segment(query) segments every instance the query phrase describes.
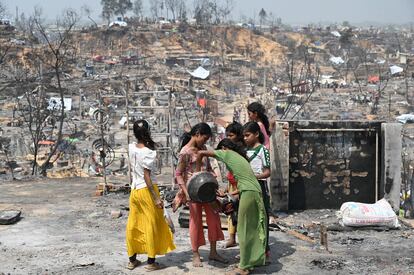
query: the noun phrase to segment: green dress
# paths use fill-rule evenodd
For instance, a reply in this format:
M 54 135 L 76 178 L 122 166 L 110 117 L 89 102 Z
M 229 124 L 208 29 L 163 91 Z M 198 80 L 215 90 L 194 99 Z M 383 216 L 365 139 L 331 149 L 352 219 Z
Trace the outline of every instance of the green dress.
M 265 265 L 266 233 L 266 215 L 263 201 L 261 188 L 252 170 L 248 161 L 237 153 L 230 150 L 215 150 L 215 158 L 225 163 L 227 167 L 232 173 L 237 180 L 237 184 L 240 194 L 240 199 L 238 213 L 237 231 L 240 249 L 240 261 L 239 268 L 244 269 L 251 269 L 255 266 Z

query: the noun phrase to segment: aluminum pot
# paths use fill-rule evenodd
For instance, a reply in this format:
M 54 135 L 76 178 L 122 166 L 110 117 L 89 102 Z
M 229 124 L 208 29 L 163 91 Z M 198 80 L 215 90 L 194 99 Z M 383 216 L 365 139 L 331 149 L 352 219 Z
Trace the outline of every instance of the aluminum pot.
M 216 192 L 218 188 L 218 183 L 214 175 L 210 172 L 203 171 L 194 174 L 188 181 L 187 189 L 191 200 L 195 202 L 206 203 L 210 202 L 215 201 L 216 197 Z

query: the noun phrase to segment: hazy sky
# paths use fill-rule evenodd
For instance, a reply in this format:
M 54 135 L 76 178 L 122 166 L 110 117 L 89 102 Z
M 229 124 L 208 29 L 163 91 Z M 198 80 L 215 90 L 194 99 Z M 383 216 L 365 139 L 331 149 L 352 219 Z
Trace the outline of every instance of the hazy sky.
M 346 20 L 355 23 L 371 22 L 388 23 L 401 23 L 414 22 L 414 0 L 287 0 L 259 0 L 255 1 L 249 0 L 234 0 L 233 19 L 238 20 L 241 14 L 251 17 L 257 16 L 261 8 L 265 9 L 267 13 L 271 12 L 281 18 L 283 22 L 290 23 L 296 23 L 341 22 Z M 79 10 L 82 5 L 86 4 L 94 10 L 95 17 L 99 16 L 101 9 L 100 4 L 100 0 L 72 0 L 68 1 L 56 0 L 0 0 L 7 5 L 10 14 L 14 16 L 16 12 L 16 5 L 19 9 L 19 13 L 23 12 L 27 14 L 31 14 L 35 5 L 37 5 L 43 8 L 44 13 L 48 18 L 52 19 L 59 15 L 63 9 L 70 7 Z M 144 10 L 149 14 L 149 0 L 144 0 Z M 186 0 L 188 7 L 192 9 L 193 5 L 193 0 Z

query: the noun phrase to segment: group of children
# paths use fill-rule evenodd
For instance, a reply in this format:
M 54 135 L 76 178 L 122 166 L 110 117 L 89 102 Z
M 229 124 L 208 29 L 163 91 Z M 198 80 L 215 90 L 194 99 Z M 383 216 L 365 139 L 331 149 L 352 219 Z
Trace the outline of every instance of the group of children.
M 225 240 L 221 227 L 219 212 L 207 203 L 192 202 L 187 190 L 187 182 L 196 171 L 212 171 L 208 157 L 217 159 L 225 164 L 229 172 L 227 176 L 229 183 L 227 193 L 239 199 L 237 219 L 229 219 L 229 239 L 226 243 L 226 247 L 236 246 L 236 231 L 240 249 L 240 262 L 237 268 L 229 273 L 234 274 L 247 274 L 256 266 L 265 265 L 270 253 L 268 242 L 269 234 L 268 226 L 270 206 L 267 180 L 270 176 L 270 162 L 269 145 L 270 125 L 263 106 L 256 102 L 248 105 L 249 122 L 243 126 L 235 121 L 226 127 L 226 138 L 220 141 L 216 150 L 207 150 L 206 144 L 212 135 L 211 129 L 207 123 L 200 123 L 192 127 L 191 131 L 184 136 L 181 147 L 175 177 L 180 189 L 174 201 L 175 205 L 187 204 L 190 211 L 190 220 L 189 229 L 193 258 L 193 267 L 199 267 L 203 265 L 199 252 L 199 247 L 205 245 L 205 240 L 202 221 L 202 212 L 205 211 L 210 245 L 209 260 L 227 263 L 228 261 L 217 253 L 217 241 Z M 142 263 L 136 259 L 136 254 L 148 254 L 147 270 L 156 270 L 163 267 L 155 261 L 155 255 L 163 255 L 175 249 L 172 234 L 164 218 L 163 205 L 158 190 L 151 177 L 151 171 L 155 156 L 154 143 L 151 138 L 148 124 L 143 119 L 134 123 L 134 132 L 137 142 L 130 145 L 130 162 L 133 178 L 131 187 L 130 206 L 127 228 L 127 245 L 129 260 L 128 268 L 133 269 Z M 223 195 L 223 191 L 219 191 L 217 195 Z

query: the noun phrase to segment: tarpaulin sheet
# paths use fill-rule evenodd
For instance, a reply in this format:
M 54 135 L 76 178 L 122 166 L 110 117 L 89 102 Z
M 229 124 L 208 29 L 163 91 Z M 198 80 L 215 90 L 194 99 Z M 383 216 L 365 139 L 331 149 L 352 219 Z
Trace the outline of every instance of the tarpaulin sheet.
M 202 67 L 201 66 L 192 72 L 188 71 L 188 73 L 192 76 L 196 78 L 203 79 L 203 80 L 208 78 L 210 74 L 210 72 Z
M 390 69 L 390 71 L 392 75 L 403 72 L 403 68 L 393 65 L 395 66 L 391 66 Z

